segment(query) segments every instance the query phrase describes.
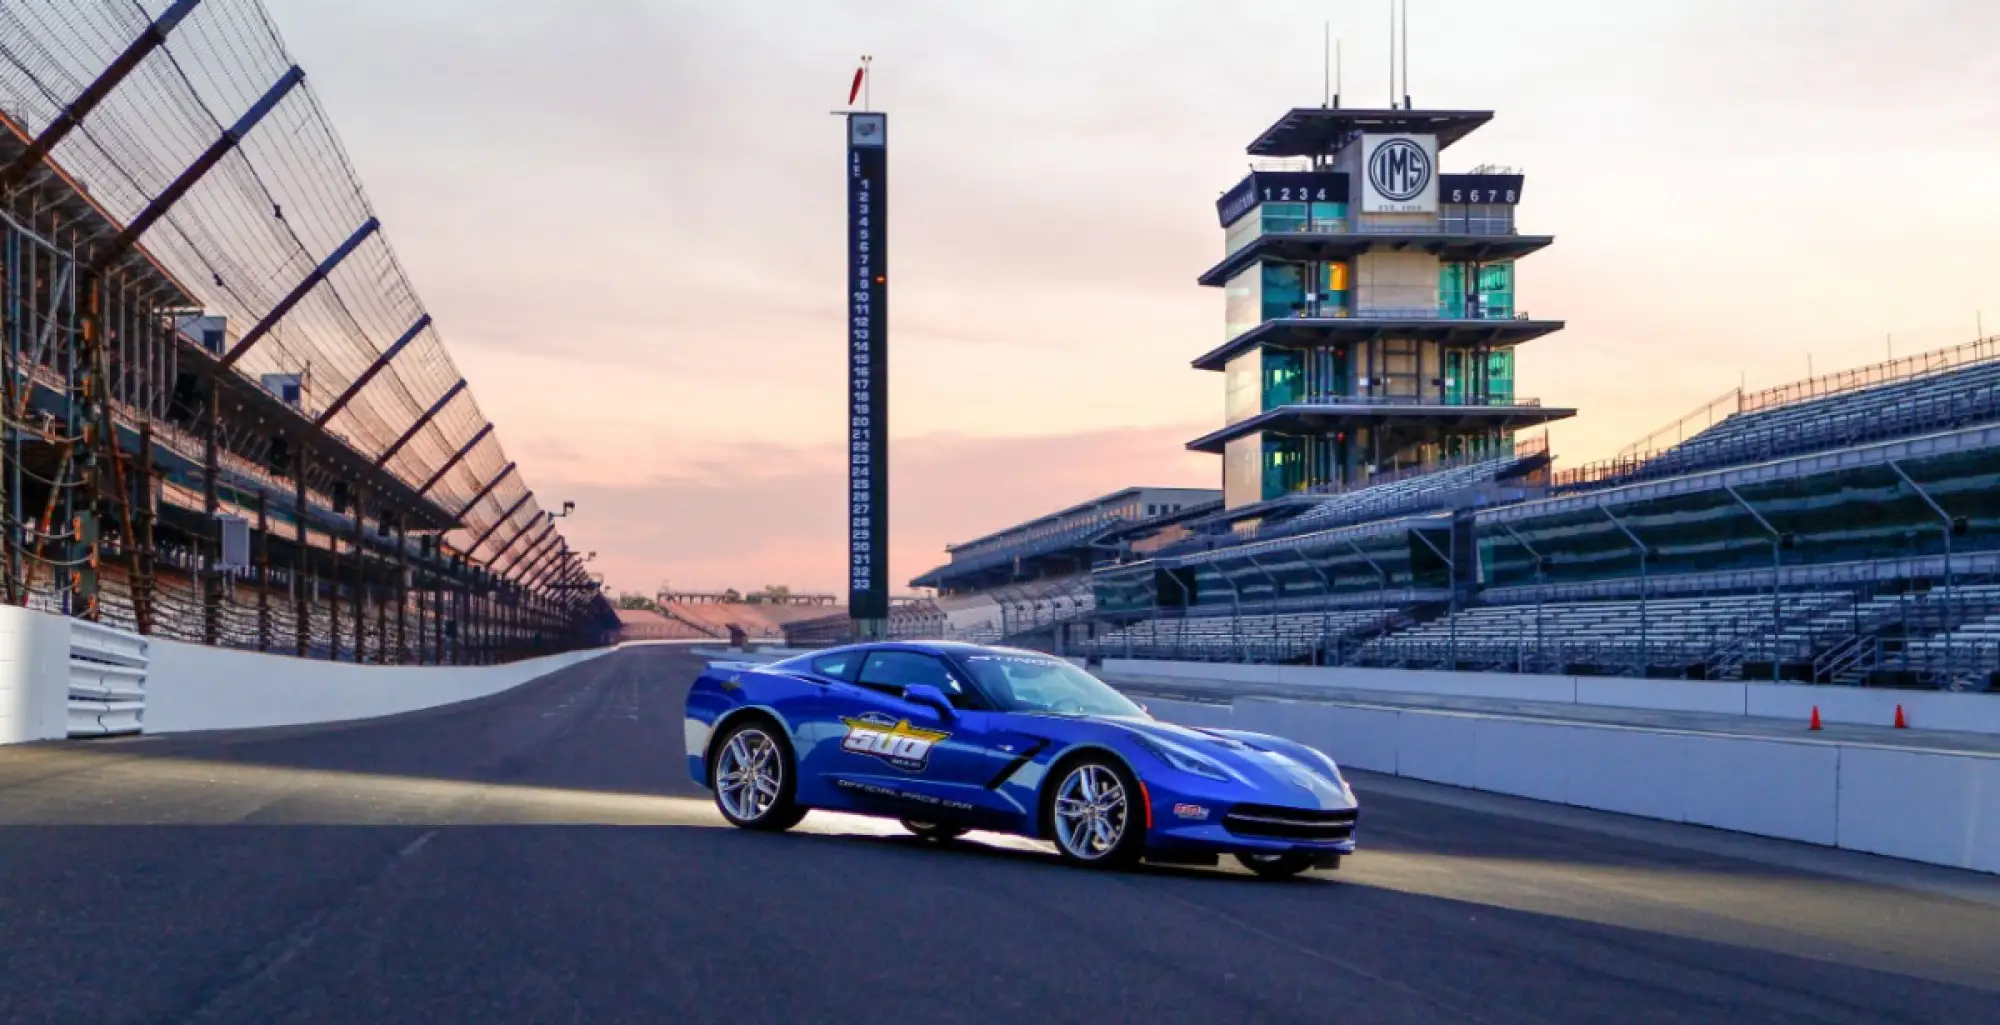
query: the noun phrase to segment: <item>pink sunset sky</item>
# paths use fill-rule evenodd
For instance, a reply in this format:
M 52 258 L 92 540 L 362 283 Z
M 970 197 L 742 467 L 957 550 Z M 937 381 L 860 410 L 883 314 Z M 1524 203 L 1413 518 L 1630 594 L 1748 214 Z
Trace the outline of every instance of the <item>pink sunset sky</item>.
M 890 0 L 728 2 L 271 0 L 274 15 L 338 125 L 393 239 L 479 399 L 545 505 L 579 503 L 564 530 L 614 588 L 843 587 L 844 191 L 840 106 L 859 53 L 875 55 L 874 105 L 891 112 L 892 579 L 902 582 L 944 559 L 943 546 L 1130 484 L 1217 486 L 1219 463 L 1181 447 L 1222 420 L 1221 379 L 1187 363 L 1222 339 L 1222 296 L 1193 282 L 1223 251 L 1212 201 L 1245 171 L 1244 145 L 1287 108 L 1319 102 L 1323 22 L 1343 41 L 1345 104 L 1380 107 L 1388 97 L 1387 0 L 942 3 Z M 1445 153 L 1447 172 L 1491 161 L 1526 170 L 1521 229 L 1558 238 L 1521 265 L 1519 308 L 1570 326 L 1521 350 L 1519 393 L 1584 410 L 1551 434 L 1563 464 L 1601 457 L 1744 381 L 1759 385 L 1972 339 L 1979 310 L 2000 330 L 2000 59 L 2000 7 L 1984 0 L 1605 3 L 1598 0 L 1413 0 L 1410 89 L 1419 107 L 1495 109 L 1495 122 Z

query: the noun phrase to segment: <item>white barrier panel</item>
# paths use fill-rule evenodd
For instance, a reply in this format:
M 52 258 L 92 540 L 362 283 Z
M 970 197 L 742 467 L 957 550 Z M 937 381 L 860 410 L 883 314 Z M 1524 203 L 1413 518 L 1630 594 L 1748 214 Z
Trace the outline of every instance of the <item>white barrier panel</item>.
M 1614 677 L 1579 677 L 1575 679 L 1577 704 L 1663 711 L 1744 714 L 1747 706 L 1746 685 L 1740 682 L 1655 680 Z
M 493 666 L 363 666 L 225 649 L 160 639 L 152 640 L 145 733 L 294 725 L 359 719 L 405 712 L 488 696 L 612 650 L 594 649 Z
M 1842 750 L 1839 777 L 1839 847 L 1898 857 L 1948 863 L 2000 873 L 2000 759 L 1978 759 L 1882 748 L 1847 747 Z
M 1476 720 L 1472 717 L 1442 714 L 1415 716 L 1398 713 L 1397 738 L 1398 748 L 1396 758 L 1400 774 L 1414 778 L 1464 787 L 1478 786 L 1474 736 Z
M 66 619 L 9 605 L 0 605 L 0 744 L 64 738 L 67 734 L 70 636 Z
M 1665 711 L 1682 711 L 1778 718 L 1805 722 L 1816 705 L 1825 723 L 1888 726 L 1894 723 L 1896 706 L 1902 705 L 1911 727 L 2000 735 L 2000 694 L 1911 691 L 1775 683 L 1555 676 L 1497 673 L 1238 664 L 1105 659 L 1100 673 L 1109 679 L 1148 678 L 1205 683 L 1281 684 L 1409 694 L 1532 701 Z
M 1417 709 L 1387 709 L 1245 697 L 1234 700 L 1232 714 L 1221 714 L 1214 705 L 1148 699 L 1156 717 L 1195 726 L 1222 724 L 1285 737 L 1322 749 L 1342 765 L 1480 790 L 1990 872 L 2000 872 L 2000 757 L 1911 751 L 1848 743 L 1733 736 Z
M 1215 728 L 1238 728 L 1234 720 L 1231 706 L 1178 701 L 1149 697 L 1139 699 L 1149 713 L 1160 720 L 1187 726 Z
M 115 735 L 141 732 L 144 717 L 149 645 L 144 636 L 84 620 L 67 620 L 70 643 L 68 663 L 67 735 L 71 737 Z

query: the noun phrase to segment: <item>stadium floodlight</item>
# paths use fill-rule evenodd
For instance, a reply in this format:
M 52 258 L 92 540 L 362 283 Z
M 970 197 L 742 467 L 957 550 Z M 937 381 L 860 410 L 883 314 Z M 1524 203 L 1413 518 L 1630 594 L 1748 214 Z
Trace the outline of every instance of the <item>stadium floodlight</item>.
M 567 500 L 562 503 L 561 511 L 550 515 L 557 518 L 564 517 L 572 514 L 576 507 L 576 502 Z

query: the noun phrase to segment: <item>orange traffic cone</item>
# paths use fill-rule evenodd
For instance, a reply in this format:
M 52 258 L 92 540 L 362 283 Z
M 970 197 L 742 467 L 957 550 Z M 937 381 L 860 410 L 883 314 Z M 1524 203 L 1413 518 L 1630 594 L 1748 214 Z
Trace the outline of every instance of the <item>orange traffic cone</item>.
M 1907 729 L 1908 725 L 1903 706 L 1898 704 L 1895 711 L 1894 728 L 1901 729 Z
M 1822 729 L 1820 713 L 1816 705 L 1812 707 L 1809 728 L 1812 731 L 1819 731 Z

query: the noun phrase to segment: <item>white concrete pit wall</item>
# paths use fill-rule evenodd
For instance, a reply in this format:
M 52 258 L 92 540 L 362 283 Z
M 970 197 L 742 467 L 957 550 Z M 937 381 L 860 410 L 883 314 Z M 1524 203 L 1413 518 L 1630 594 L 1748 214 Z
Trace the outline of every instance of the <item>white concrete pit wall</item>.
M 611 650 L 594 649 L 493 666 L 363 666 L 225 649 L 155 638 L 152 642 L 145 721 L 145 733 L 280 726 L 359 719 L 417 710 L 492 695 Z
M 1910 727 L 2000 735 L 2000 694 L 1894 690 L 1761 682 L 1703 681 L 1465 672 L 1104 659 L 1101 672 L 1109 680 L 1148 677 L 1197 683 L 1258 683 L 1324 687 L 1360 691 L 1532 701 L 1663 711 L 1682 711 L 1778 718 L 1805 723 L 1815 706 L 1826 723 L 1892 726 L 1897 706 L 1902 706 Z
M 1960 868 L 2000 873 L 2000 757 L 1897 750 L 1851 743 L 1691 733 L 1671 730 L 1567 723 L 1423 709 L 1399 710 L 1239 697 L 1229 706 L 1145 698 L 1155 717 L 1189 726 L 1224 726 L 1287 737 L 1323 750 L 1344 766 L 1575 806 L 1837 847 Z
M 0 745 L 66 737 L 67 733 L 69 685 L 69 629 L 66 619 L 9 605 L 0 605 Z

